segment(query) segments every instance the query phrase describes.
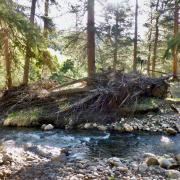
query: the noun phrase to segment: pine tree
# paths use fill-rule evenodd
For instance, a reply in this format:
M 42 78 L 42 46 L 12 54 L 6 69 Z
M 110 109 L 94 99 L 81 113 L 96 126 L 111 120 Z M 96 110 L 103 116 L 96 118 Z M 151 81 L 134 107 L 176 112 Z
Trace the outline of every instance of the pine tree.
M 23 80 L 23 84 L 26 85 L 28 84 L 29 76 L 30 63 L 31 53 L 31 49 L 30 45 L 31 46 L 28 41 L 30 40 L 27 40 L 26 49 L 26 54 L 25 58 L 24 71 Z M 34 23 L 35 16 L 36 4 L 37 0 L 32 0 L 31 5 L 31 10 L 30 21 L 33 25 Z
M 175 0 L 175 4 L 174 17 L 174 38 L 176 38 L 178 34 L 179 30 L 179 0 Z M 177 77 L 177 73 L 178 57 L 178 51 L 177 47 L 178 48 L 176 44 L 175 47 L 173 49 L 173 78 L 176 79 Z
M 137 70 L 137 48 L 138 34 L 138 0 L 136 0 L 135 15 L 135 26 L 134 41 L 134 49 L 133 64 L 133 71 L 136 72 Z
M 152 75 L 154 78 L 155 74 L 156 62 L 157 55 L 157 51 L 159 36 L 159 23 L 160 15 L 159 8 L 160 0 L 157 0 L 156 4 L 156 8 L 155 12 L 156 11 L 155 26 L 155 34 L 154 45 L 153 50 L 152 65 Z
M 88 64 L 88 77 L 92 77 L 95 73 L 96 69 L 95 71 L 95 25 L 94 8 L 94 0 L 88 0 L 88 5 L 87 7 L 88 11 L 87 28 L 87 48 Z

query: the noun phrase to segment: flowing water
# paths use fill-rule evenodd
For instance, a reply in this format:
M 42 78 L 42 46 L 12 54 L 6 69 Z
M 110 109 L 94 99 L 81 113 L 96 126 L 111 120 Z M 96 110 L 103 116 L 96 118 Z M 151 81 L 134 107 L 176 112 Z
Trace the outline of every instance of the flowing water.
M 7 150 L 6 151 L 19 155 L 26 150 L 30 151 L 35 154 L 43 156 L 43 152 L 47 156 L 55 155 L 59 153 L 60 148 L 65 147 L 69 147 L 71 150 L 70 156 L 76 158 L 85 158 L 104 157 L 108 158 L 114 156 L 119 157 L 125 159 L 130 159 L 135 157 L 139 157 L 146 152 L 153 153 L 160 155 L 168 153 L 176 153 L 180 152 L 180 135 L 172 137 L 167 137 L 161 134 L 140 133 L 130 134 L 113 134 L 103 133 L 91 131 L 92 132 L 83 131 L 75 132 L 71 131 L 56 130 L 45 132 L 35 129 L 20 129 L 0 128 L 0 146 Z

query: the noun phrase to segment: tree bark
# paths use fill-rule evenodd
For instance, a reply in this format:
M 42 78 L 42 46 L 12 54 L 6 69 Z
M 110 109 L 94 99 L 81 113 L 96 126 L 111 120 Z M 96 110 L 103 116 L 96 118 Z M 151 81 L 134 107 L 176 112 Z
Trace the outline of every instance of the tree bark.
M 174 20 L 174 38 L 176 38 L 178 34 L 179 28 L 179 22 L 178 24 L 179 16 L 179 1 L 177 0 L 175 0 L 175 5 Z M 173 78 L 176 79 L 177 77 L 177 71 L 178 59 L 178 55 L 177 44 L 173 49 Z
M 9 90 L 12 86 L 12 82 L 11 69 L 11 63 L 12 65 L 11 56 L 10 58 L 11 54 L 10 55 L 9 41 L 8 30 L 4 30 L 4 34 L 3 32 L 4 38 L 3 36 L 4 50 L 5 61 L 6 75 L 6 85 L 8 88 Z
M 30 57 L 31 52 L 31 48 L 29 42 L 27 41 L 29 41 L 27 38 L 26 51 L 25 61 L 24 68 L 23 83 L 25 85 L 29 84 L 28 83 L 29 77 L 30 61 L 31 55 Z M 34 24 L 35 14 L 36 8 L 36 4 L 37 0 L 32 0 L 31 9 L 30 21 L 33 25 Z
M 151 62 L 151 56 L 152 44 L 151 40 L 152 42 L 152 29 L 153 17 L 152 6 L 151 8 L 150 22 L 150 26 L 148 40 L 149 43 L 148 48 L 148 52 L 147 67 L 147 72 L 148 76 L 150 76 L 150 72 Z
M 49 8 L 49 0 L 45 0 L 44 9 L 44 30 L 43 35 L 46 40 L 47 42 L 48 40 L 48 27 L 49 29 L 48 24 Z M 43 52 L 43 58 L 44 64 L 42 66 L 42 70 L 41 79 L 43 79 L 47 77 L 47 67 L 46 63 L 47 63 L 48 54 L 46 50 Z
M 113 66 L 113 70 L 116 71 L 117 66 L 118 52 L 118 13 L 116 13 L 116 28 L 115 32 L 116 30 L 115 35 L 114 50 L 114 57 Z
M 156 60 L 157 58 L 157 49 L 159 37 L 159 21 L 160 15 L 158 11 L 159 7 L 159 0 L 157 0 L 156 7 L 156 12 L 157 14 L 155 22 L 155 35 L 154 46 L 153 50 L 152 65 L 152 76 L 155 77 Z
M 137 48 L 138 34 L 138 0 L 136 0 L 135 15 L 135 25 L 134 40 L 134 50 L 133 65 L 133 71 L 136 72 L 137 70 Z
M 95 26 L 94 9 L 94 0 L 88 0 L 88 14 L 87 31 L 87 49 L 88 65 L 88 77 L 92 78 L 91 77 L 95 74 Z
M 44 11 L 44 36 L 46 40 L 48 37 L 48 23 L 49 9 L 49 0 L 45 0 Z

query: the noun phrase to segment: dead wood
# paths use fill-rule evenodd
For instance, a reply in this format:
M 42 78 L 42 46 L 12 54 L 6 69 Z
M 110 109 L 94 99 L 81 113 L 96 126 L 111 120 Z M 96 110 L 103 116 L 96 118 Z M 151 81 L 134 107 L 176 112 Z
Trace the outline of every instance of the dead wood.
M 52 92 L 48 95 L 51 97 L 57 97 L 68 96 L 72 96 L 76 94 L 88 92 L 90 89 L 87 87 L 83 87 L 85 88 L 79 88 L 71 89 L 63 90 Z
M 42 122 L 46 121 L 51 121 L 51 119 L 55 119 L 59 122 L 63 121 L 63 127 L 67 120 L 69 116 L 75 116 L 78 123 L 78 117 L 84 117 L 82 112 L 93 114 L 98 113 L 108 113 L 117 112 L 123 114 L 118 110 L 126 107 L 130 107 L 140 102 L 145 99 L 151 97 L 160 98 L 164 98 L 168 95 L 169 89 L 168 91 L 169 86 L 168 81 L 171 76 L 166 76 L 158 78 L 153 78 L 145 76 L 138 74 L 127 74 L 120 71 L 112 72 L 114 71 L 105 71 L 97 74 L 91 78 L 91 87 L 86 87 L 80 88 L 68 89 L 68 86 L 80 82 L 87 82 L 89 78 L 85 78 L 78 80 L 73 81 L 64 85 L 60 86 L 55 85 L 55 89 L 48 84 L 48 86 L 44 85 L 39 87 L 36 82 L 36 84 L 25 87 L 24 86 L 16 87 L 8 91 L 4 91 L 0 100 L 0 113 L 6 113 L 13 110 L 26 108 L 32 106 L 45 107 L 44 111 L 49 113 L 42 113 L 40 118 Z M 65 97 L 68 99 L 74 97 L 75 101 L 71 102 L 67 108 L 61 110 L 57 101 Z M 41 89 L 44 87 L 48 87 L 50 89 Z M 64 87 L 64 90 L 60 89 L 59 91 L 59 87 L 61 88 Z M 44 115 L 46 114 L 51 114 L 51 116 Z

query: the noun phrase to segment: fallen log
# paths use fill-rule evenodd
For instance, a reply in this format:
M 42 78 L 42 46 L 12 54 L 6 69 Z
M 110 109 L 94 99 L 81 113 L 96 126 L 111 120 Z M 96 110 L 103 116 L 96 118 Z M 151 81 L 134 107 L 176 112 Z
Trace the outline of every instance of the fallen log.
M 89 91 L 90 89 L 87 87 L 83 87 L 85 88 L 80 88 L 70 89 L 57 91 L 51 92 L 49 95 L 49 97 L 57 97 L 68 96 L 72 96 L 76 94 L 85 93 Z

